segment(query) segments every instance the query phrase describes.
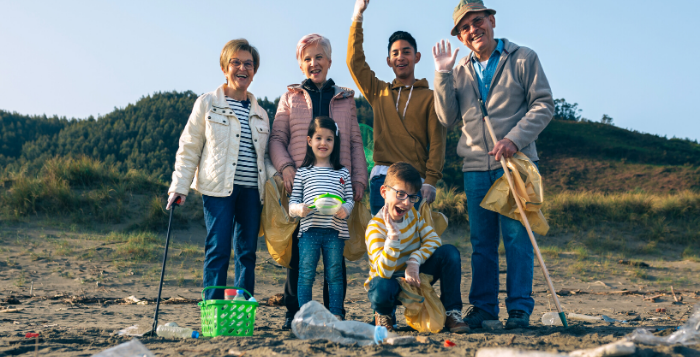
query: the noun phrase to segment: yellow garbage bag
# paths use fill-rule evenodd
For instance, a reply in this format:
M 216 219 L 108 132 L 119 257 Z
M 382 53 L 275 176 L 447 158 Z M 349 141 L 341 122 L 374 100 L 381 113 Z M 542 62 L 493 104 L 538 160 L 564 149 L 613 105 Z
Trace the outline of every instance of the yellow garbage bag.
M 448 225 L 448 219 L 445 215 L 440 212 L 432 211 L 429 203 L 428 205 L 424 199 L 419 206 L 419 214 L 425 221 L 429 225 L 435 230 L 438 236 L 442 236 L 443 232 L 447 229 Z
M 290 217 L 288 213 L 288 198 L 284 186 L 283 180 L 277 176 L 273 176 L 266 181 L 265 186 L 265 199 L 261 215 L 261 233 L 264 234 L 268 251 L 274 260 L 279 264 L 288 268 L 292 253 L 292 236 L 299 222 L 298 218 Z
M 405 308 L 404 314 L 408 325 L 419 332 L 424 332 L 439 333 L 444 328 L 446 316 L 446 311 L 442 303 L 431 285 L 433 279 L 432 275 L 422 274 L 419 275 L 421 281 L 420 288 L 415 287 L 407 283 L 403 277 L 397 279 L 402 290 L 397 297 L 401 301 Z
M 356 202 L 347 222 L 349 231 L 350 239 L 345 244 L 344 253 L 344 257 L 351 261 L 355 261 L 363 257 L 367 250 L 365 239 L 365 233 L 369 222 L 372 218 L 370 211 L 360 202 Z
M 511 194 L 508 182 L 505 175 L 498 179 L 490 189 L 479 206 L 498 213 L 515 220 L 522 221 L 515 199 L 519 199 L 526 212 L 526 216 L 530 224 L 533 231 L 541 235 L 546 235 L 549 229 L 549 226 L 541 211 L 544 201 L 542 180 L 538 169 L 523 153 L 517 152 L 508 162 L 508 166 L 513 174 L 515 193 L 515 197 Z

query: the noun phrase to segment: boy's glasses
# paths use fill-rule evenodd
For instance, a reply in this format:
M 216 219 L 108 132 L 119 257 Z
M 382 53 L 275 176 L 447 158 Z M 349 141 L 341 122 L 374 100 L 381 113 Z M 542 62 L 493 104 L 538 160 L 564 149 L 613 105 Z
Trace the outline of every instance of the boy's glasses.
M 385 186 L 395 191 L 396 193 L 396 197 L 397 199 L 402 201 L 407 199 L 408 198 L 411 203 L 415 203 L 419 202 L 421 198 L 418 194 L 410 195 L 406 192 L 405 191 L 397 190 L 394 188 L 390 186 Z

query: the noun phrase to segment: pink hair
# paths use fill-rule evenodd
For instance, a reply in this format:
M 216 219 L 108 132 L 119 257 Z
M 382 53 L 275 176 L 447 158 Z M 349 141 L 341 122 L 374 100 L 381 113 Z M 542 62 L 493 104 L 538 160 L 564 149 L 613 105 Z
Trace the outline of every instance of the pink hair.
M 313 33 L 305 36 L 300 39 L 297 45 L 296 57 L 300 65 L 301 65 L 303 59 L 302 57 L 304 49 L 310 46 L 316 45 L 320 45 L 328 59 L 331 59 L 331 53 L 332 51 L 330 41 L 325 37 L 321 35 Z

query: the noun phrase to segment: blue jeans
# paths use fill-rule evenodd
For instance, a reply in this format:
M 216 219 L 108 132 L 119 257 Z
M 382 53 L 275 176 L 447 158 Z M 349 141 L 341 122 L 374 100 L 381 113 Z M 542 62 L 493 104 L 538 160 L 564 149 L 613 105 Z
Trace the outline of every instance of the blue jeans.
M 315 279 L 316 269 L 321 251 L 323 251 L 323 261 L 325 272 L 325 280 L 328 286 L 329 294 L 329 311 L 335 315 L 343 315 L 344 283 L 342 265 L 344 258 L 343 253 L 345 244 L 345 240 L 338 238 L 338 231 L 330 228 L 309 228 L 308 230 L 299 234 L 299 271 L 297 296 L 299 307 L 312 300 L 312 287 Z
M 384 175 L 377 175 L 371 179 L 370 184 L 370 210 L 373 216 L 377 214 L 385 204 L 385 201 L 381 194 L 380 188 L 384 183 L 386 176 Z M 418 210 L 421 201 L 420 200 L 413 205 Z M 419 189 L 417 194 L 422 198 L 421 194 Z M 396 194 L 393 190 L 390 194 Z
M 441 292 L 440 299 L 446 311 L 457 310 L 461 311 L 462 306 L 460 286 L 461 282 L 461 265 L 460 254 L 456 247 L 447 244 L 439 247 L 434 251 L 430 258 L 425 261 L 420 267 L 420 273 L 429 274 L 433 276 L 432 284 L 439 280 L 441 281 L 440 288 Z M 404 271 L 393 273 L 392 278 L 386 279 L 376 276 L 370 281 L 368 295 L 369 300 L 373 309 L 380 314 L 385 315 L 392 315 L 398 302 L 398 294 L 402 291 L 396 277 L 404 277 Z
M 507 296 L 505 303 L 507 311 L 516 310 L 522 310 L 531 315 L 534 305 L 534 300 L 531 296 L 532 292 L 534 260 L 534 252 L 526 230 L 520 221 L 514 220 L 489 210 L 482 208 L 480 204 L 488 191 L 495 181 L 503 175 L 503 168 L 490 171 L 484 171 L 464 172 L 464 185 L 466 194 L 473 252 L 471 261 L 472 271 L 472 282 L 469 297 L 471 304 L 497 317 L 499 312 L 498 302 L 499 282 L 499 235 L 502 235 L 506 254 L 507 272 L 506 286 Z
M 232 194 L 227 197 L 217 197 L 202 195 L 204 210 L 204 217 L 207 230 L 207 235 L 205 243 L 205 255 L 203 271 L 203 286 L 225 286 L 231 253 L 232 243 L 234 251 L 234 286 L 244 288 L 254 295 L 256 253 L 261 211 L 260 195 L 257 188 L 250 188 L 234 185 Z M 224 299 L 224 291 L 220 289 L 210 289 L 205 292 L 205 299 Z

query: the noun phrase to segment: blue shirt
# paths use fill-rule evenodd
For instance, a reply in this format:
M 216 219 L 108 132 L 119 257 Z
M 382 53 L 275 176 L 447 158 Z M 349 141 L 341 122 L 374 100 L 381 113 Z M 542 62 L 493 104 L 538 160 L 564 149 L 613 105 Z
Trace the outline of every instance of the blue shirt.
M 498 38 L 496 47 L 490 56 L 485 69 L 482 66 L 477 57 L 473 53 L 471 59 L 477 75 L 478 83 L 482 101 L 486 102 L 491 85 L 492 80 L 500 60 L 500 56 L 504 47 L 504 42 Z

